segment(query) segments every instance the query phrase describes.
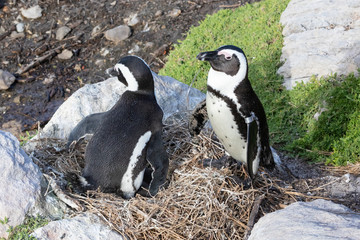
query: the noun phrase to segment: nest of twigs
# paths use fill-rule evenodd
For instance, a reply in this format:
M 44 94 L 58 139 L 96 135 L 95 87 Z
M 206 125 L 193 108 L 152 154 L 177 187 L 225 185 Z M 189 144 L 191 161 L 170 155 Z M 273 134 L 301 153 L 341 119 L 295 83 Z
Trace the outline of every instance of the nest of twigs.
M 295 201 L 309 199 L 305 194 L 296 192 L 279 183 L 277 179 L 269 175 L 266 170 L 261 168 L 255 181 L 251 182 L 244 168 L 235 164 L 228 164 L 222 168 L 204 167 L 203 163 L 204 159 L 219 159 L 224 155 L 224 151 L 220 144 L 214 139 L 211 132 L 202 132 L 198 137 L 190 137 L 186 120 L 174 118 L 172 122 L 168 122 L 164 129 L 164 140 L 170 161 L 170 167 L 168 177 L 169 185 L 152 198 L 147 198 L 137 195 L 129 200 L 125 200 L 115 194 L 103 193 L 99 191 L 89 191 L 85 194 L 80 194 L 76 192 L 74 176 L 79 175 L 84 164 L 84 152 L 85 144 L 79 146 L 74 150 L 69 152 L 65 150 L 65 143 L 52 139 L 42 140 L 42 147 L 32 154 L 42 171 L 56 181 L 65 195 L 80 205 L 75 212 L 88 211 L 98 214 L 112 229 L 132 239 L 242 239 L 247 237 L 255 221 L 266 213 L 271 212 Z

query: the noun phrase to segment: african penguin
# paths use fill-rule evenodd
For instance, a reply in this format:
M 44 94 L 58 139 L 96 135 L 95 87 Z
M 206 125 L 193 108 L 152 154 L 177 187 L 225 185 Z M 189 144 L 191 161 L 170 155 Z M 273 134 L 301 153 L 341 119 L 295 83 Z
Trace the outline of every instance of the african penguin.
M 269 135 L 266 117 L 264 109 L 259 99 L 253 89 L 248 78 L 248 66 L 247 59 L 242 49 L 231 45 L 227 45 L 221 47 L 214 51 L 204 52 L 198 54 L 197 59 L 210 62 L 211 67 L 208 76 L 207 83 L 206 106 L 209 119 L 214 131 L 222 144 L 231 157 L 238 161 L 246 164 L 250 177 L 254 178 L 258 170 L 259 164 L 267 167 L 274 168 L 274 163 L 273 156 L 269 144 Z
M 162 123 L 163 113 L 155 98 L 154 89 L 154 82 L 152 73 L 149 67 L 141 58 L 134 56 L 127 56 L 122 58 L 113 68 L 110 73 L 118 78 L 120 82 L 126 85 L 126 90 L 118 101 L 109 111 L 99 114 L 93 114 L 82 121 L 75 128 L 71 138 L 75 139 L 83 133 L 93 132 L 94 134 L 86 147 L 85 156 L 85 165 L 81 179 L 83 184 L 86 189 L 95 189 L 99 187 L 103 192 L 114 192 L 127 199 L 133 197 L 143 183 L 145 170 L 150 166 L 150 172 L 151 176 L 148 185 L 148 195 L 153 196 L 157 193 L 160 187 L 165 183 L 169 164 L 167 155 L 162 143 Z

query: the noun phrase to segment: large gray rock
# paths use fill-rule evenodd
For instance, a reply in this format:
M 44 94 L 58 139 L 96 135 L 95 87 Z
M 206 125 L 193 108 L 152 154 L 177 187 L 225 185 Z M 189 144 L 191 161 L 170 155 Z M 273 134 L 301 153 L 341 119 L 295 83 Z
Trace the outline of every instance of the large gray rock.
M 282 51 L 281 61 L 284 61 L 284 65 L 278 69 L 278 73 L 284 76 L 284 84 L 287 89 L 291 89 L 300 81 L 307 82 L 313 74 L 318 77 L 336 73 L 346 75 L 353 72 L 357 75 L 357 70 L 360 66 L 360 0 L 315 0 L 311 1 L 305 0 L 292 0 L 282 14 L 280 21 L 283 26 L 284 44 Z
M 283 209 L 266 215 L 259 220 L 255 225 L 250 235 L 249 240 L 306 240 L 336 240 L 340 239 L 355 240 L 359 240 L 360 232 L 360 215 L 354 212 L 342 205 L 336 204 L 330 201 L 320 199 L 312 202 L 300 202 L 294 203 Z
M 16 226 L 22 223 L 29 210 L 34 207 L 37 200 L 40 196 L 41 190 L 41 186 L 40 184 L 42 175 L 39 169 L 20 147 L 18 140 L 11 134 L 0 130 L 0 154 L 1 158 L 0 165 L 1 172 L 0 179 L 0 219 L 8 218 L 9 220 L 7 225 L 0 224 L 0 237 L 7 237 L 8 233 L 5 232 L 9 226 Z
M 94 113 L 108 111 L 117 101 L 125 90 L 125 86 L 116 79 L 118 78 L 110 78 L 105 81 L 89 85 L 86 85 L 78 90 L 63 103 L 55 113 L 48 123 L 35 139 L 42 138 L 52 138 L 67 139 L 71 131 L 77 124 L 81 120 L 88 115 Z M 196 105 L 198 103 L 205 98 L 205 94 L 200 91 L 180 82 L 170 77 L 156 75 L 158 74 L 153 73 L 155 84 L 155 92 L 157 100 L 164 113 L 164 120 L 175 113 L 185 115 L 185 113 L 193 109 Z
M 45 226 L 35 230 L 32 234 L 36 239 L 41 240 L 59 240 L 57 239 L 68 240 L 78 239 L 87 240 L 100 240 L 104 239 L 111 240 L 120 240 L 124 239 L 121 235 L 116 232 L 112 230 L 103 223 L 100 220 L 97 216 L 89 213 L 86 213 L 70 219 L 64 219 L 57 221 L 51 222 Z
M 38 166 L 34 164 L 32 160 L 28 157 L 21 147 L 17 139 L 11 134 L 0 130 L 0 167 L 1 171 L 0 180 L 0 219 L 8 218 L 9 220 L 6 225 L 0 224 L 0 237 L 7 237 L 8 233 L 5 231 L 11 226 L 16 226 L 20 224 L 24 221 L 26 215 L 35 216 L 40 215 L 49 217 L 51 219 L 57 219 L 63 217 L 63 212 L 66 208 L 64 204 L 59 202 L 53 194 L 49 193 L 45 195 L 46 190 L 50 190 Z

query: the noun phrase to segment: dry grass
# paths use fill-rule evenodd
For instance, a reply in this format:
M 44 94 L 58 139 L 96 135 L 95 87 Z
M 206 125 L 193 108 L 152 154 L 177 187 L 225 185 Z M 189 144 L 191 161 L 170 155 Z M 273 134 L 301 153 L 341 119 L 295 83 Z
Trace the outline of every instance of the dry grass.
M 48 139 L 39 150 L 34 153 L 33 157 L 44 172 L 57 181 L 67 196 L 79 203 L 83 209 L 97 214 L 115 230 L 131 239 L 245 239 L 256 219 L 266 213 L 271 212 L 295 201 L 315 198 L 288 188 L 280 187 L 279 181 L 270 176 L 263 168 L 255 182 L 249 181 L 247 173 L 243 168 L 236 165 L 219 169 L 202 166 L 202 160 L 207 158 L 216 159 L 225 154 L 220 144 L 213 140 L 210 133 L 202 133 L 194 139 L 189 135 L 186 121 L 180 120 L 169 122 L 164 129 L 164 140 L 170 160 L 170 168 L 168 176 L 169 184 L 167 188 L 161 190 L 154 198 L 146 198 L 138 195 L 133 199 L 125 200 L 113 194 L 96 191 L 88 191 L 86 196 L 76 193 L 69 177 L 79 175 L 83 166 L 84 144 L 70 152 L 64 151 L 64 142 Z

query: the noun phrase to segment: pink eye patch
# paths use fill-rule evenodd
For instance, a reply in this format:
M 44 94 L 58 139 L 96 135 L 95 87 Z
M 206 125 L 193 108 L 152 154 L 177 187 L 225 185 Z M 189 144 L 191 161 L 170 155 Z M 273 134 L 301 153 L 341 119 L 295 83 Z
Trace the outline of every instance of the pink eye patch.
M 232 54 L 226 51 L 226 50 L 222 50 L 218 52 L 218 55 L 224 55 L 225 59 L 228 60 L 232 59 Z

